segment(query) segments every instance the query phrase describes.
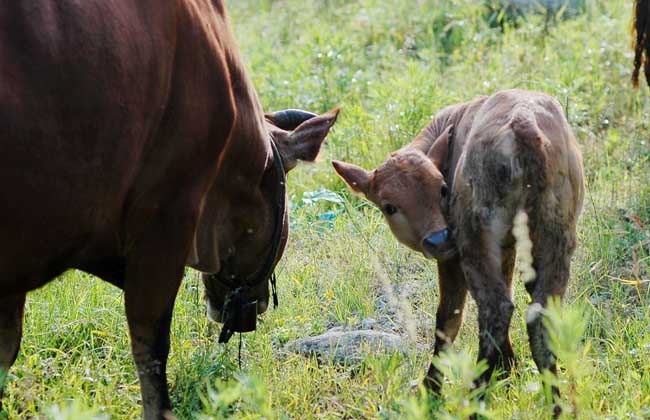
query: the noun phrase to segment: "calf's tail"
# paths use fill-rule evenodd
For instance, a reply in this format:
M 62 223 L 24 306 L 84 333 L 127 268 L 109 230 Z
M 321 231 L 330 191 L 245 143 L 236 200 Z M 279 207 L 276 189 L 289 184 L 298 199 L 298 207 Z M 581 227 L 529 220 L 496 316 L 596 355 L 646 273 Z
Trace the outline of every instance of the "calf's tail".
M 513 171 L 519 174 L 523 189 L 524 209 L 532 219 L 535 219 L 534 215 L 540 207 L 542 198 L 549 182 L 548 175 L 548 158 L 545 145 L 550 142 L 532 119 L 521 116 L 513 118 L 510 124 L 515 138 L 514 149 Z

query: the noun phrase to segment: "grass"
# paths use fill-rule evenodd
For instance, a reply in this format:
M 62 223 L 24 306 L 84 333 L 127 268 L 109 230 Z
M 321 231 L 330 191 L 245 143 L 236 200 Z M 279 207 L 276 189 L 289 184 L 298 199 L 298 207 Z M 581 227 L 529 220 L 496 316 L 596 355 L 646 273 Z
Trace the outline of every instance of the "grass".
M 410 385 L 421 380 L 430 359 L 437 293 L 435 264 L 397 245 L 377 211 L 347 192 L 328 164 L 332 158 L 348 160 L 369 168 L 378 165 L 390 151 L 406 144 L 441 107 L 508 87 L 540 89 L 556 96 L 564 106 L 584 153 L 588 192 L 579 230 L 580 245 L 574 259 L 572 280 L 563 309 L 549 312 L 562 370 L 560 379 L 566 418 L 650 418 L 650 182 L 650 91 L 645 87 L 633 92 L 629 83 L 631 63 L 628 30 L 632 6 L 624 0 L 587 0 L 585 12 L 571 18 L 531 16 L 514 26 L 490 27 L 480 2 L 465 0 L 318 0 L 242 0 L 229 2 L 234 29 L 266 110 L 296 107 L 319 111 L 342 105 L 343 111 L 319 163 L 300 167 L 290 174 L 293 229 L 290 244 L 279 267 L 280 308 L 265 315 L 259 331 L 243 336 L 242 369 L 237 368 L 237 342 L 217 345 L 218 327 L 207 323 L 197 273 L 188 271 L 176 304 L 169 371 L 172 399 L 179 418 L 334 418 L 420 419 L 433 410 L 438 418 L 458 418 L 477 410 L 495 418 L 547 418 L 551 409 L 529 352 L 525 330 L 526 294 L 518 280 L 511 338 L 520 363 L 511 379 L 494 384 L 485 406 L 469 402 L 466 382 L 478 369 L 473 360 L 477 351 L 476 308 L 470 301 L 464 327 L 453 348 L 439 363 L 449 368 L 444 401 L 429 400 Z M 12 369 L 5 404 L 10 418 L 137 418 L 140 414 L 139 387 L 130 353 L 121 291 L 80 272 L 73 271 L 28 296 L 25 334 L 20 356 Z M 366 318 L 384 319 L 413 344 L 405 356 L 374 356 L 355 369 L 324 364 L 282 351 L 284 343 L 342 325 L 356 325 Z M 341 200 L 302 200 L 321 187 L 338 194 Z

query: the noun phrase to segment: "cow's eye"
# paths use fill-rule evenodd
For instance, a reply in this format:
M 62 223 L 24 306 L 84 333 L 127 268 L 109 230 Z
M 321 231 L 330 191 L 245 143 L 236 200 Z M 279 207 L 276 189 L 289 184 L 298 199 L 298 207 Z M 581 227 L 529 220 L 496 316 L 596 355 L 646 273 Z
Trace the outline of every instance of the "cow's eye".
M 389 203 L 383 206 L 383 208 L 386 214 L 390 216 L 391 215 L 395 214 L 397 212 L 397 208 L 393 205 Z
M 449 195 L 449 188 L 447 187 L 448 186 L 443 184 L 441 188 L 441 190 L 440 194 L 443 199 L 446 199 Z

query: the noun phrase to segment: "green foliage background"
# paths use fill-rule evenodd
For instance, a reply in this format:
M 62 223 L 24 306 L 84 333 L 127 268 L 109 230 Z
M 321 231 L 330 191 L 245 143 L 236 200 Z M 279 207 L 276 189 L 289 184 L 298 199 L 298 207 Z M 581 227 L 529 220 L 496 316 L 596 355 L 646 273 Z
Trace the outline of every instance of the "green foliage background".
M 267 313 L 259 331 L 244 337 L 243 370 L 236 366 L 237 344 L 217 345 L 218 328 L 207 323 L 201 298 L 202 288 L 195 272 L 188 271 L 176 306 L 169 371 L 173 401 L 179 418 L 420 418 L 433 409 L 439 417 L 452 418 L 466 412 L 464 378 L 473 371 L 477 339 L 474 303 L 470 302 L 464 327 L 449 358 L 457 368 L 450 372 L 445 401 L 431 401 L 410 386 L 421 380 L 430 358 L 437 293 L 435 264 L 397 245 L 377 211 L 347 192 L 328 164 L 334 157 L 374 168 L 392 151 L 407 143 L 441 107 L 502 89 L 517 87 L 541 90 L 557 97 L 564 107 L 584 153 L 588 193 L 579 229 L 580 245 L 574 260 L 572 280 L 563 310 L 553 312 L 559 343 L 568 349 L 560 378 L 567 418 L 650 418 L 650 176 L 650 90 L 633 91 L 629 82 L 632 57 L 628 30 L 632 6 L 624 0 L 587 0 L 584 12 L 573 17 L 533 15 L 499 26 L 487 19 L 483 2 L 467 0 L 235 0 L 228 2 L 234 29 L 262 102 L 267 110 L 298 107 L 322 112 L 339 105 L 344 109 L 318 164 L 300 166 L 290 176 L 293 228 L 290 245 L 279 268 L 280 309 Z M 22 352 L 13 369 L 5 403 L 10 418 L 88 418 L 92 414 L 128 419 L 140 416 L 139 389 L 129 348 L 121 291 L 83 273 L 72 272 L 29 296 Z M 377 302 L 385 292 L 386 279 L 406 303 L 417 329 L 407 356 L 375 356 L 356 369 L 336 367 L 282 352 L 283 343 L 341 325 L 357 325 L 363 318 L 385 316 Z M 512 379 L 494 385 L 484 411 L 495 418 L 547 418 L 550 410 L 529 352 L 525 330 L 526 294 L 518 281 L 512 339 L 520 362 Z M 315 200 L 302 194 L 323 188 L 339 193 L 342 200 Z

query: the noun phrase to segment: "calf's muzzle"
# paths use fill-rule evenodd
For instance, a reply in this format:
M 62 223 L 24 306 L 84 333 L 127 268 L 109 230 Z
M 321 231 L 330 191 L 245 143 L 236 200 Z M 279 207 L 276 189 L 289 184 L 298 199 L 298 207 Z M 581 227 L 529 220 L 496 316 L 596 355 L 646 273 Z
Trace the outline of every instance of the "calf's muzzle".
M 443 253 L 446 253 L 450 247 L 451 232 L 448 227 L 443 229 L 435 232 L 426 237 L 423 241 L 423 247 L 430 255 L 435 257 Z

